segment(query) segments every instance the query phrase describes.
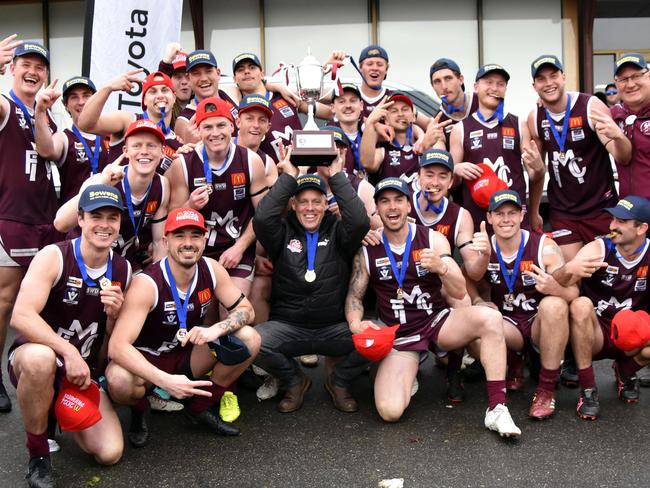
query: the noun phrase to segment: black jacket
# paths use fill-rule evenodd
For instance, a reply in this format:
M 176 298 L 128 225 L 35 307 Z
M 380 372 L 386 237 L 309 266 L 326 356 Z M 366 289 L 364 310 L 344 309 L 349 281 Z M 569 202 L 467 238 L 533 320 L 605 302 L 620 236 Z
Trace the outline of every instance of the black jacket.
M 307 267 L 307 252 L 306 233 L 292 209 L 284 219 L 284 211 L 297 186 L 295 178 L 283 173 L 270 191 L 258 205 L 252 222 L 257 238 L 266 250 L 274 266 L 271 301 L 270 319 L 284 322 L 298 326 L 315 329 L 345 321 L 344 308 L 353 257 L 371 226 L 363 203 L 359 198 L 344 173 L 338 173 L 329 179 L 330 188 L 336 198 L 341 214 L 340 220 L 327 210 L 320 226 L 315 263 L 316 280 L 310 284 L 304 277 Z

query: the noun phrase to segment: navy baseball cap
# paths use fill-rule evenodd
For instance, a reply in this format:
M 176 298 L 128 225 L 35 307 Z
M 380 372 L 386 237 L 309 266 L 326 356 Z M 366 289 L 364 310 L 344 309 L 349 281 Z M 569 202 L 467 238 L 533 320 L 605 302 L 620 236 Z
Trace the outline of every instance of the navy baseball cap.
M 361 99 L 361 93 L 359 89 L 355 84 L 351 83 L 343 83 L 340 87 L 336 86 L 332 92 L 332 100 L 337 99 L 335 98 L 342 96 L 346 92 L 354 92 Z
M 501 65 L 495 64 L 486 64 L 479 69 L 476 76 L 475 81 L 479 81 L 482 78 L 491 73 L 498 73 L 504 76 L 504 77 L 508 83 L 510 76 L 506 70 Z
M 622 220 L 636 220 L 650 224 L 650 200 L 640 196 L 629 195 L 619 201 L 615 207 L 602 209 L 615 217 Z
M 237 337 L 229 334 L 229 335 L 222 336 L 214 341 L 208 342 L 208 345 L 213 355 L 217 358 L 219 362 L 225 365 L 237 365 L 247 360 L 250 356 L 250 352 L 246 345 Z
M 383 178 L 380 182 L 378 182 L 375 188 L 374 196 L 375 202 L 383 191 L 391 189 L 400 192 L 410 198 L 410 191 L 408 185 L 405 181 L 400 178 L 393 177 Z
M 388 55 L 385 49 L 378 45 L 374 44 L 366 47 L 361 51 L 359 58 L 359 65 L 368 58 L 377 57 L 384 59 L 387 63 L 389 60 Z
M 241 114 L 241 113 L 251 109 L 259 109 L 265 111 L 270 118 L 272 117 L 273 113 L 269 100 L 265 96 L 257 94 L 250 94 L 244 96 L 241 100 L 237 111 Z
M 293 194 L 295 195 L 303 190 L 311 188 L 315 189 L 321 192 L 326 195 L 327 193 L 327 188 L 325 183 L 323 179 L 319 176 L 315 174 L 306 174 L 308 175 L 299 176 L 296 181 L 297 183 L 297 187 Z
M 74 87 L 79 86 L 86 86 L 94 93 L 97 91 L 95 86 L 91 79 L 83 76 L 79 76 L 68 79 L 63 85 L 62 88 L 62 97 L 65 99 L 68 91 Z
M 186 70 L 189 71 L 195 67 L 202 64 L 206 64 L 214 67 L 218 67 L 216 59 L 214 55 L 211 51 L 207 50 L 196 50 L 187 55 L 186 62 Z
M 647 61 L 644 55 L 639 53 L 631 52 L 622 55 L 621 58 L 617 59 L 615 63 L 615 68 L 614 75 L 616 75 L 622 66 L 627 64 L 631 64 L 643 69 L 647 69 Z
M 243 53 L 238 55 L 233 59 L 232 64 L 232 69 L 234 73 L 238 64 L 243 61 L 247 60 L 251 62 L 257 66 L 261 69 L 263 69 L 260 61 L 257 55 L 253 53 Z
M 555 68 L 560 71 L 564 71 L 563 65 L 557 56 L 548 54 L 543 54 L 534 60 L 531 64 L 531 74 L 534 79 L 538 72 L 543 66 L 551 66 Z
M 333 133 L 334 142 L 337 144 L 342 145 L 346 147 L 350 147 L 350 141 L 341 127 L 329 125 L 328 126 L 324 126 L 319 130 L 328 131 L 332 131 Z
M 31 54 L 35 54 L 40 56 L 45 59 L 46 63 L 49 67 L 50 62 L 49 53 L 48 49 L 41 44 L 33 41 L 26 41 L 21 44 L 15 48 L 13 58 L 19 57 Z
M 439 70 L 448 69 L 458 74 L 461 74 L 461 70 L 456 62 L 448 58 L 440 58 L 433 63 L 430 68 L 430 73 L 429 77 L 431 78 L 432 75 Z
M 80 196 L 79 203 L 79 210 L 90 212 L 100 208 L 109 207 L 113 207 L 119 209 L 120 211 L 124 210 L 121 194 L 115 187 L 102 184 L 97 185 L 90 185 L 84 189 Z
M 422 154 L 419 159 L 419 167 L 425 167 L 431 165 L 440 165 L 444 166 L 448 169 L 453 172 L 454 163 L 452 155 L 448 151 L 440 149 L 429 149 Z
M 517 192 L 510 189 L 505 189 L 493 193 L 489 200 L 488 211 L 492 212 L 498 208 L 503 204 L 510 203 L 515 205 L 521 209 L 523 206 L 519 195 Z

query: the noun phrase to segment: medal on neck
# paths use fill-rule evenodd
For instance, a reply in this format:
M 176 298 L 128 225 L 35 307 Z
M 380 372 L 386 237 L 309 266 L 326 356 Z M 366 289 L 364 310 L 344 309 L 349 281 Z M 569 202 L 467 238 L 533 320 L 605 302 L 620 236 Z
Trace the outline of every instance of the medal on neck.
M 74 251 L 77 264 L 83 280 L 87 287 L 95 287 L 99 286 L 100 289 L 104 290 L 112 286 L 112 260 L 110 254 L 108 255 L 107 270 L 103 277 L 99 279 L 98 283 L 89 277 L 82 255 L 80 246 L 81 242 L 81 238 L 76 238 L 74 244 Z
M 412 126 L 409 126 L 406 133 L 407 137 L 407 142 L 403 147 L 397 140 L 397 138 L 393 138 L 392 145 L 401 150 L 404 150 L 404 147 L 408 146 L 409 147 L 413 146 L 413 141 L 412 137 L 413 131 Z
M 176 338 L 180 343 L 187 335 L 187 319 L 188 307 L 197 281 L 197 267 L 195 267 L 195 271 L 187 290 L 184 302 L 182 304 L 181 302 L 176 283 L 169 264 L 169 258 L 165 258 L 165 268 L 171 292 L 175 305 L 177 315 L 179 322 L 179 328 L 176 334 Z
M 494 113 L 490 117 L 486 119 L 482 114 L 479 109 L 476 110 L 476 114 L 480 121 L 487 123 L 491 122 L 492 120 L 497 119 L 500 124 L 504 118 L 504 101 L 505 100 L 501 99 Z
M 315 281 L 316 277 L 315 269 L 315 259 L 317 248 L 318 239 L 319 233 L 317 229 L 314 233 L 306 232 L 307 250 L 307 270 L 304 276 L 305 280 L 310 283 Z
M 446 96 L 441 97 L 442 104 L 444 109 L 447 114 L 451 115 L 455 113 L 463 113 L 465 110 L 465 105 L 467 96 L 465 93 L 463 96 L 463 103 L 459 108 L 449 103 Z
M 403 300 L 404 296 L 403 285 L 408 265 L 408 261 L 412 242 L 412 233 L 411 226 L 408 224 L 408 233 L 402 258 L 401 267 L 398 269 L 396 260 L 386 235 L 384 231 L 382 231 L 382 240 L 385 251 L 389 259 L 392 271 L 398 286 L 396 293 L 397 300 Z
M 208 192 L 210 195 L 213 191 L 212 176 L 212 169 L 209 164 L 209 159 L 206 147 L 207 146 L 203 145 L 202 152 L 205 179 Z M 231 147 L 229 145 L 228 151 L 225 158 L 223 162 L 219 168 L 215 170 L 218 173 L 223 170 L 229 160 L 230 156 Z
M 137 224 L 136 224 L 130 184 L 128 180 L 128 172 L 129 166 L 127 165 L 124 169 L 123 187 L 129 216 L 134 230 L 134 242 L 135 248 L 139 248 L 139 241 L 138 234 L 146 212 L 147 204 L 152 186 L 153 180 L 150 183 L 145 195 L 141 208 L 142 208 Z
M 72 127 L 72 131 L 76 137 L 82 145 L 91 165 L 91 170 L 93 175 L 98 173 L 98 166 L 101 149 L 101 137 L 96 135 L 94 149 L 95 150 L 91 151 L 85 139 L 77 127 L 74 124 Z
M 508 269 L 503 259 L 501 251 L 498 242 L 495 237 L 495 249 L 501 273 L 508 290 L 508 293 L 504 295 L 504 301 L 507 305 L 512 306 L 514 299 L 514 287 L 519 271 L 521 261 L 525 245 L 524 233 L 522 230 L 521 235 L 521 241 L 517 253 L 512 272 Z
M 419 209 L 423 212 L 429 210 L 439 215 L 441 213 L 442 213 L 445 207 L 445 198 L 443 197 L 439 207 L 434 205 L 433 203 L 429 201 L 428 196 L 428 192 L 421 189 L 416 195 L 416 202 Z M 424 194 L 425 199 L 427 203 L 424 209 L 421 207 L 419 198 L 421 194 Z
M 32 133 L 32 135 L 35 139 L 35 131 L 34 127 L 32 123 L 32 117 L 30 113 L 25 105 L 18 97 L 12 88 L 9 93 L 10 96 L 14 102 L 21 110 L 24 116 L 25 121 Z M 34 104 L 34 112 L 35 110 L 36 104 Z
M 555 122 L 552 118 L 547 108 L 545 108 L 545 112 L 546 118 L 550 126 L 551 132 L 560 150 L 558 157 L 559 162 L 564 166 L 566 163 L 566 157 L 565 148 L 568 131 L 571 107 L 571 96 L 567 93 L 567 104 L 565 110 L 562 131 L 562 135 L 558 134 Z

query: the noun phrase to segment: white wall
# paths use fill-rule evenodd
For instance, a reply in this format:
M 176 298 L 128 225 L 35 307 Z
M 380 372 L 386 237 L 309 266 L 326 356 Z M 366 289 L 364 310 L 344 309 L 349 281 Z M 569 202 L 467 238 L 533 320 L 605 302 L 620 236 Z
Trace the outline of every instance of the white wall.
M 650 18 L 646 17 L 642 18 L 596 18 L 594 23 L 593 40 L 593 50 L 624 50 L 634 51 L 643 49 L 646 50 L 650 49 Z

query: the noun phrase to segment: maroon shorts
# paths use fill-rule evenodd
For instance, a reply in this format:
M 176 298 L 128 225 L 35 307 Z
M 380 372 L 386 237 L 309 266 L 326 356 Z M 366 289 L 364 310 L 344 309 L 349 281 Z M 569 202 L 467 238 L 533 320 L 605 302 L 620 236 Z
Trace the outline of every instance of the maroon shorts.
M 35 225 L 7 220 L 0 220 L 0 267 L 14 267 L 21 266 L 27 268 L 38 251 L 47 245 L 63 240 L 65 235 L 57 231 L 52 224 L 41 224 Z
M 255 267 L 255 246 L 253 245 L 248 248 L 243 254 L 242 258 L 238 265 L 233 268 L 226 269 L 230 277 L 233 277 L 245 279 L 252 281 L 254 277 Z M 214 259 L 218 261 L 220 256 L 226 249 L 213 250 L 215 249 L 207 250 L 204 252 L 204 256 Z
M 618 348 L 613 342 L 611 338 L 611 320 L 597 316 L 597 320 L 601 329 L 603 336 L 603 345 L 601 349 L 593 358 L 594 361 L 604 359 L 622 359 L 626 358 L 625 352 Z
M 599 236 L 608 234 L 612 217 L 609 213 L 604 212 L 593 217 L 581 219 L 572 219 L 561 217 L 551 216 L 550 221 L 552 232 L 549 236 L 559 245 L 564 245 L 581 242 L 586 243 L 590 242 Z
M 191 359 L 192 347 L 181 347 L 179 346 L 172 350 L 158 355 L 152 354 L 146 351 L 140 350 L 139 351 L 149 362 L 157 368 L 169 374 L 182 374 L 191 379 L 193 378 L 190 360 Z
M 451 310 L 447 308 L 439 312 L 428 326 L 424 327 L 416 333 L 406 336 L 397 336 L 394 342 L 393 348 L 399 351 L 406 351 L 425 352 L 431 350 L 432 346 L 437 352 L 437 341 L 440 330 L 450 315 Z
M 535 347 L 532 342 L 532 327 L 535 320 L 537 314 L 534 315 L 526 319 L 520 320 L 516 320 L 510 317 L 503 315 L 503 319 L 515 326 L 521 334 L 523 338 L 524 342 L 524 350 L 533 350 L 538 351 Z

